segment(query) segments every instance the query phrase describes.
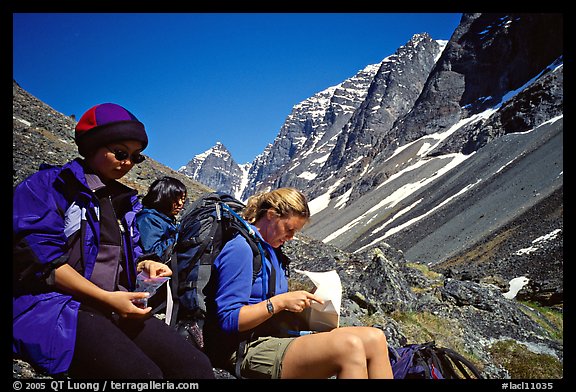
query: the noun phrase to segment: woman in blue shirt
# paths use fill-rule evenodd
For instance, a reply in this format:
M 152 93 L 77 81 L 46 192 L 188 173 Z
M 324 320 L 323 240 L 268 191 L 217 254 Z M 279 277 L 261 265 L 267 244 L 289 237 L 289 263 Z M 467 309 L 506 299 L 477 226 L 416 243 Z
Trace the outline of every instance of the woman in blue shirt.
M 242 378 L 328 378 L 334 376 L 338 378 L 393 378 L 388 355 L 387 342 L 383 331 L 372 327 L 344 327 L 325 332 L 296 337 L 259 336 L 248 341 L 243 352 L 236 350 L 239 343 L 276 314 L 289 312 L 298 313 L 311 306 L 312 301 L 323 302 L 320 298 L 304 290 L 288 291 L 286 268 L 275 251 L 302 229 L 309 219 L 310 214 L 305 195 L 292 188 L 282 188 L 250 197 L 242 214 L 261 238 L 267 255 L 265 265 L 254 281 L 252 275 L 252 249 L 242 236 L 237 236 L 226 244 L 214 263 L 214 295 L 207 297 L 207 319 L 204 327 L 206 351 L 216 365 L 230 369 L 239 368 Z M 275 278 L 274 296 L 269 297 L 267 287 L 269 278 Z

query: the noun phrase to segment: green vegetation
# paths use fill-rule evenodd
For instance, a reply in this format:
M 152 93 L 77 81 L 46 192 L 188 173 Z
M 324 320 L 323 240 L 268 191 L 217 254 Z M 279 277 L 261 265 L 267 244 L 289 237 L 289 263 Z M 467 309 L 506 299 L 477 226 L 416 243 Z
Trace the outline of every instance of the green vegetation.
M 442 274 L 438 273 L 435 272 L 429 269 L 427 265 L 419 263 L 411 262 L 407 262 L 405 266 L 415 269 L 419 271 L 426 277 L 433 280 L 441 280 L 443 276 Z
M 463 326 L 457 322 L 444 319 L 433 314 L 425 312 L 402 312 L 396 311 L 389 315 L 399 324 L 401 332 L 407 339 L 408 343 L 421 343 L 431 341 L 435 341 L 437 345 L 451 348 L 460 353 L 470 360 L 482 371 L 485 365 L 480 359 L 467 352 L 463 343 L 462 332 Z M 512 340 L 495 342 L 489 349 L 492 363 L 505 369 L 510 375 L 511 379 L 558 379 L 563 377 L 563 362 L 552 355 L 532 352 L 527 346 Z M 563 325 L 562 314 L 557 311 L 531 303 L 523 303 L 526 307 L 525 312 L 542 326 L 560 339 L 562 338 Z M 386 317 L 381 312 L 365 316 L 360 320 L 366 325 L 383 325 L 387 324 Z M 530 311 L 531 308 L 538 311 Z
M 467 252 L 451 258 L 442 263 L 443 268 L 448 268 L 452 266 L 462 265 L 467 263 L 471 260 L 475 260 L 475 262 L 480 263 L 495 259 L 500 249 L 506 244 L 508 240 L 516 235 L 517 228 L 513 228 L 498 233 L 490 238 L 483 244 L 471 247 Z
M 439 273 L 433 271 L 429 269 L 427 265 L 419 263 L 411 262 L 407 262 L 406 265 L 408 267 L 419 271 L 427 278 L 435 282 L 436 283 L 431 284 L 426 287 L 411 287 L 411 291 L 416 294 L 432 290 L 438 287 L 443 287 L 444 283 L 443 275 Z
M 512 340 L 500 341 L 492 345 L 489 351 L 495 364 L 503 367 L 508 371 L 512 379 L 558 379 L 563 377 L 563 366 L 560 360 L 551 355 L 535 353 L 531 351 L 524 345 Z
M 545 329 L 553 339 L 563 340 L 563 313 L 548 307 L 544 307 L 535 302 L 525 301 L 518 301 L 525 306 L 520 309 L 529 316 L 533 320 Z
M 401 332 L 407 339 L 407 343 L 419 343 L 435 341 L 438 346 L 447 347 L 452 349 L 460 353 L 476 365 L 482 372 L 483 365 L 479 359 L 471 354 L 465 349 L 462 335 L 462 327 L 458 322 L 448 320 L 427 312 L 405 312 L 395 311 L 390 316 L 401 326 Z M 361 321 L 366 325 L 386 325 L 386 318 L 380 312 L 375 314 L 363 317 Z

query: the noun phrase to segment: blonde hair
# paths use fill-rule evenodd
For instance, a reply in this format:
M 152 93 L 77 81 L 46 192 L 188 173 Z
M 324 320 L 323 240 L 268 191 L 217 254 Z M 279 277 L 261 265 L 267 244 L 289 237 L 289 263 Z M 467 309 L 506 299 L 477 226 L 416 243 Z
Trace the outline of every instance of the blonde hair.
M 286 217 L 297 216 L 305 218 L 307 221 L 310 217 L 310 213 L 306 197 L 299 191 L 294 188 L 280 188 L 267 192 L 263 192 L 252 196 L 248 199 L 246 205 L 241 214 L 250 223 L 254 223 L 267 213 L 268 209 L 273 209 L 281 217 Z

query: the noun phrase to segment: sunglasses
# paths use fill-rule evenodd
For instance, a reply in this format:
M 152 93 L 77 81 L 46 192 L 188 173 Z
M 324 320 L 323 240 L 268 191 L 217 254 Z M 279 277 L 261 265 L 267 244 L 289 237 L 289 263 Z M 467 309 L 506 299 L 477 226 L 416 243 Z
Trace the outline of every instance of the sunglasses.
M 130 158 L 131 162 L 135 164 L 139 164 L 143 162 L 145 160 L 145 156 L 144 156 L 139 153 L 137 153 L 130 155 L 125 151 L 120 149 L 114 149 L 114 150 L 107 146 L 106 147 L 107 149 L 114 154 L 115 159 L 119 161 L 124 161 Z

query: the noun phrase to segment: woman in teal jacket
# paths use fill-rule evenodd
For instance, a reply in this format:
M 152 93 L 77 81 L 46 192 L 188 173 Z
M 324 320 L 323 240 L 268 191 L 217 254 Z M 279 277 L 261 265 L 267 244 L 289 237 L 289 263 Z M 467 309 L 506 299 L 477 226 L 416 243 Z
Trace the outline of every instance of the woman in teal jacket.
M 176 220 L 177 215 L 181 212 L 187 197 L 187 190 L 185 184 L 173 177 L 166 176 L 156 180 L 151 184 L 147 193 L 142 199 L 143 209 L 136 214 L 136 222 L 140 236 L 140 243 L 145 253 L 154 253 L 165 263 L 169 261 L 178 236 L 178 224 Z
M 117 181 L 145 158 L 141 153 L 148 141 L 144 126 L 134 115 L 119 105 L 107 103 L 92 107 L 82 116 L 75 129 L 75 141 L 82 156 L 60 167 L 45 168 L 34 174 L 15 187 L 13 195 L 13 282 L 13 353 L 48 374 L 68 376 L 74 378 L 154 378 L 214 378 L 212 367 L 205 355 L 183 340 L 178 333 L 156 318 L 149 315 L 151 308 L 139 308 L 133 301 L 145 298 L 148 293 L 134 292 L 137 272 L 145 271 L 152 277 L 170 276 L 173 272 L 164 264 L 142 254 L 138 245 L 139 235 L 134 222 L 136 213 L 141 207 L 135 191 Z

